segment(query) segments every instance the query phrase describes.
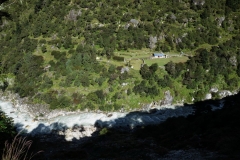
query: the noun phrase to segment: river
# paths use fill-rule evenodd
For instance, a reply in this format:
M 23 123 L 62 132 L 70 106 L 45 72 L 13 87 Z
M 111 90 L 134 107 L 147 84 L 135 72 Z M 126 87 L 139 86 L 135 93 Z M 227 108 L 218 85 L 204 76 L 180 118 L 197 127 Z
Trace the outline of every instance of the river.
M 26 107 L 26 105 L 16 103 L 14 104 L 10 102 L 5 100 L 0 100 L 0 109 L 8 116 L 12 118 L 18 132 L 22 132 L 28 134 L 34 135 L 39 134 L 46 134 L 55 133 L 65 135 L 67 140 L 71 141 L 70 140 L 74 138 L 78 139 L 85 136 L 91 136 L 91 133 L 97 130 L 93 128 L 99 127 L 101 128 L 105 127 L 109 128 L 113 127 L 122 128 L 129 128 L 131 129 L 135 127 L 149 125 L 158 124 L 164 121 L 170 117 L 187 116 L 194 113 L 194 108 L 192 105 L 184 106 L 159 106 L 154 108 L 149 111 L 145 111 L 125 112 L 124 113 L 118 112 L 105 113 L 85 112 L 69 112 L 63 111 L 55 116 L 48 117 L 42 118 L 34 117 L 32 113 Z M 81 127 L 89 129 L 84 131 L 87 133 L 83 133 L 80 131 L 77 133 L 73 130 Z M 217 106 L 212 106 L 212 109 L 219 109 L 223 107 L 223 104 Z

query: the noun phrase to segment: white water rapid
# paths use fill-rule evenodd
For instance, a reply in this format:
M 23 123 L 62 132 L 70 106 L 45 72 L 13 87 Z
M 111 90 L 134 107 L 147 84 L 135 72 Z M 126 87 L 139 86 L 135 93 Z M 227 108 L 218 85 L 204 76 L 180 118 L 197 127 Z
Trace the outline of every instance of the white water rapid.
M 13 105 L 12 103 L 2 100 L 0 102 L 0 109 L 13 119 L 14 124 L 17 128 L 18 132 L 22 131 L 22 132 L 33 135 L 40 134 L 45 134 L 56 133 L 62 135 L 64 135 L 66 140 L 72 140 L 73 138 L 80 139 L 81 137 L 90 136 L 96 130 L 96 126 L 99 127 L 117 127 L 122 128 L 126 127 L 129 128 L 133 128 L 139 126 L 154 124 L 158 124 L 164 121 L 169 117 L 186 116 L 194 113 L 193 106 L 160 106 L 155 108 L 154 112 L 140 112 L 142 111 L 126 113 L 114 112 L 106 114 L 102 113 L 79 113 L 61 112 L 61 114 L 54 117 L 54 116 L 41 119 L 34 117 L 32 113 L 22 105 L 17 104 Z M 216 105 L 211 107 L 216 110 Z M 217 108 L 222 108 L 223 105 L 221 105 Z

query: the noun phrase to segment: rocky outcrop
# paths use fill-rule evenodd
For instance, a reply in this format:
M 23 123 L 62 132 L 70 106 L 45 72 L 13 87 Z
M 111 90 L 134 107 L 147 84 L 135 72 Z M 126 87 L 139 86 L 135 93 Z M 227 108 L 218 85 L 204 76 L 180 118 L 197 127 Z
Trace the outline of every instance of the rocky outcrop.
M 231 56 L 228 61 L 229 61 L 229 64 L 230 62 L 233 66 L 237 66 L 238 62 L 237 64 L 237 60 L 236 56 Z
M 148 111 L 153 107 L 154 103 L 153 102 L 149 104 L 143 104 L 142 107 L 143 112 L 144 111 Z
M 111 114 L 99 113 L 89 113 L 78 112 L 72 113 L 60 110 L 51 112 L 48 110 L 43 109 L 39 111 L 32 106 L 23 102 L 27 102 L 27 99 L 22 99 L 15 95 L 8 95 L 8 97 L 2 95 L 5 100 L 0 102 L 0 107 L 8 116 L 12 118 L 19 132 L 23 132 L 34 136 L 51 134 L 55 134 L 65 136 L 65 139 L 69 141 L 73 139 L 79 139 L 83 137 L 90 136 L 99 128 L 105 127 L 110 128 L 115 127 L 124 129 L 130 129 L 134 128 L 138 126 L 142 126 L 154 124 L 158 124 L 165 121 L 168 117 L 186 116 L 194 113 L 194 109 L 190 106 L 185 107 L 169 106 L 160 106 L 156 107 L 154 111 L 150 108 L 156 104 L 152 103 L 146 106 L 147 110 L 151 110 L 148 112 L 138 111 L 121 113 L 119 112 L 112 112 Z M 165 93 L 164 105 L 171 104 L 173 99 L 169 91 Z M 34 116 L 39 115 L 40 112 L 45 114 L 40 118 Z M 6 101 L 10 96 L 12 104 Z M 40 104 L 38 107 L 44 108 Z
M 164 93 L 164 98 L 161 102 L 160 105 L 172 105 L 173 101 L 173 96 L 172 98 L 171 94 L 169 90 Z
M 210 93 L 206 94 L 206 95 L 204 99 L 207 100 L 212 99 L 212 95 L 213 94 Z
M 129 72 L 129 67 L 123 67 L 121 70 L 121 74 L 126 73 L 124 72 Z
M 131 19 L 129 22 L 132 24 L 133 24 L 134 27 L 137 27 L 139 23 L 139 21 L 135 19 Z
M 78 127 L 74 127 L 70 129 L 66 129 L 65 131 L 58 131 L 57 134 L 60 135 L 62 135 L 66 137 L 64 138 L 68 141 L 73 141 L 71 140 L 76 139 L 78 140 L 84 137 L 88 137 L 92 136 L 92 132 L 93 134 L 97 129 L 96 127 L 92 126 L 82 126 Z
M 102 113 L 80 112 L 69 112 L 65 111 L 57 110 L 51 112 L 44 106 L 39 105 L 33 106 L 27 103 L 27 99 L 22 99 L 16 95 L 10 95 L 6 96 L 2 95 L 2 101 L 0 101 L 0 108 L 5 112 L 7 116 L 13 118 L 14 123 L 19 132 L 22 131 L 29 134 L 35 136 L 39 134 L 45 135 L 46 134 L 56 134 L 65 136 L 65 139 L 69 141 L 74 138 L 79 139 L 83 137 L 90 136 L 99 128 L 104 128 L 102 127 L 110 128 L 131 129 L 140 126 L 144 126 L 149 125 L 158 124 L 163 122 L 170 117 L 187 116 L 194 113 L 195 111 L 193 107 L 189 105 L 187 106 L 175 106 L 171 105 L 173 101 L 173 97 L 171 96 L 170 91 L 166 91 L 165 95 L 163 100 L 158 102 L 153 102 L 149 104 L 144 106 L 146 112 L 143 110 L 131 112 L 126 112 L 122 113 L 118 112 L 113 112 L 108 114 Z M 212 106 L 213 109 L 220 109 L 224 106 L 224 102 L 217 106 Z M 41 113 L 44 114 L 41 118 L 35 117 Z M 226 92 L 220 92 L 225 95 L 230 93 Z M 42 108 L 38 112 L 37 107 Z M 12 102 L 6 102 L 8 98 L 8 100 Z
M 163 99 L 158 101 L 154 101 L 150 103 L 146 104 L 142 104 L 141 110 L 144 111 L 148 111 L 153 108 L 157 108 L 163 106 L 169 106 L 173 105 L 173 99 L 174 99 L 171 95 L 170 91 L 168 89 L 165 93 L 164 91 L 164 97 Z
M 210 89 L 210 93 L 217 93 L 219 91 L 217 87 L 214 87 Z
M 205 0 L 194 0 L 192 1 L 194 5 L 198 5 L 203 6 L 205 4 Z
M 221 98 L 233 95 L 233 93 L 227 90 L 221 90 L 223 91 L 219 91 L 218 93 Z
M 219 97 L 217 98 L 223 98 L 229 96 L 234 95 L 238 93 L 238 90 L 232 91 L 232 92 L 228 90 L 220 90 L 216 87 L 212 87 L 209 91 L 211 93 L 207 93 L 204 99 L 204 100 L 213 99 L 211 98 L 215 96 L 213 95 L 218 95 Z
M 70 112 L 62 109 L 50 110 L 48 105 L 46 104 L 41 104 L 31 103 L 31 101 L 27 98 L 21 98 L 18 94 L 14 94 L 10 92 L 0 92 L 0 100 L 4 101 L 8 101 L 12 103 L 14 107 L 12 112 L 25 112 L 29 114 L 30 116 L 36 120 L 46 119 L 50 119 L 55 117 L 62 116 L 66 115 L 80 112 L 81 111 Z

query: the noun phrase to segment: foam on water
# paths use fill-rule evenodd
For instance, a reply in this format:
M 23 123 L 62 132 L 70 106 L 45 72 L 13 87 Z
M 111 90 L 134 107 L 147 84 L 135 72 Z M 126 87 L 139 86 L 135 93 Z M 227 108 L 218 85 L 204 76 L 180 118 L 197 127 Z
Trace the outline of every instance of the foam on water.
M 18 131 L 24 130 L 24 132 L 29 133 L 30 133 L 39 126 L 43 126 L 48 127 L 53 130 L 53 129 L 57 130 L 59 128 L 53 128 L 55 127 L 59 127 L 60 125 L 51 125 L 54 124 L 60 124 L 65 127 L 67 128 L 71 128 L 76 125 L 83 126 L 94 126 L 94 125 L 97 120 L 106 121 L 111 121 L 118 118 L 123 117 L 127 114 L 125 113 L 113 113 L 111 117 L 107 117 L 107 115 L 102 113 L 80 113 L 65 115 L 63 115 L 53 118 L 41 120 L 36 120 L 36 118 L 31 116 L 31 114 L 26 111 L 21 110 L 20 107 L 22 106 L 14 106 L 10 103 L 8 102 L 0 101 L 0 108 L 7 116 L 12 118 L 14 123 L 14 125 L 16 125 Z M 50 131 L 45 129 L 41 129 L 37 131 L 44 133 L 48 133 Z
M 110 114 L 98 113 L 65 113 L 56 117 L 52 118 L 47 118 L 39 120 L 35 117 L 21 105 L 12 105 L 10 102 L 0 101 L 0 109 L 5 112 L 7 116 L 12 118 L 15 125 L 18 131 L 24 130 L 24 132 L 29 133 L 33 135 L 38 134 L 46 134 L 58 131 L 62 131 L 73 128 L 76 126 L 93 126 L 97 125 L 99 127 L 129 127 L 133 128 L 137 126 L 140 126 L 152 124 L 158 124 L 164 121 L 170 117 L 185 116 L 185 117 L 189 115 L 194 113 L 193 106 L 160 106 L 156 107 L 156 111 L 152 113 L 142 112 L 122 113 L 118 112 L 114 112 Z M 224 102 L 222 100 L 219 106 L 212 106 L 212 110 L 220 109 L 224 106 Z

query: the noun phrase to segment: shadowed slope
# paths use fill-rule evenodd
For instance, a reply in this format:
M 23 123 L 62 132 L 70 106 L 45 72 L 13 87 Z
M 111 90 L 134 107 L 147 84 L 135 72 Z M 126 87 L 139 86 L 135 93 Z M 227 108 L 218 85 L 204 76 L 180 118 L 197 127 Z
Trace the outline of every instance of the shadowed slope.
M 240 125 L 239 127 L 240 120 L 239 116 L 240 112 L 239 101 L 239 94 L 224 99 L 225 105 L 223 109 L 215 111 L 209 110 L 209 106 L 219 102 L 211 100 L 196 103 L 196 114 L 186 117 L 173 117 L 158 125 L 154 125 L 136 128 L 136 129 L 100 128 L 94 134 L 100 136 L 95 136 L 78 140 L 74 140 L 70 142 L 65 141 L 63 136 L 55 136 L 54 138 L 49 135 L 45 137 L 38 137 L 35 141 L 35 150 L 43 149 L 46 151 L 35 159 L 106 159 L 154 159 L 161 158 L 165 159 L 174 158 L 186 159 L 188 157 L 195 159 L 224 159 L 228 158 L 233 159 L 237 159 L 240 157 L 239 153 L 240 145 Z

